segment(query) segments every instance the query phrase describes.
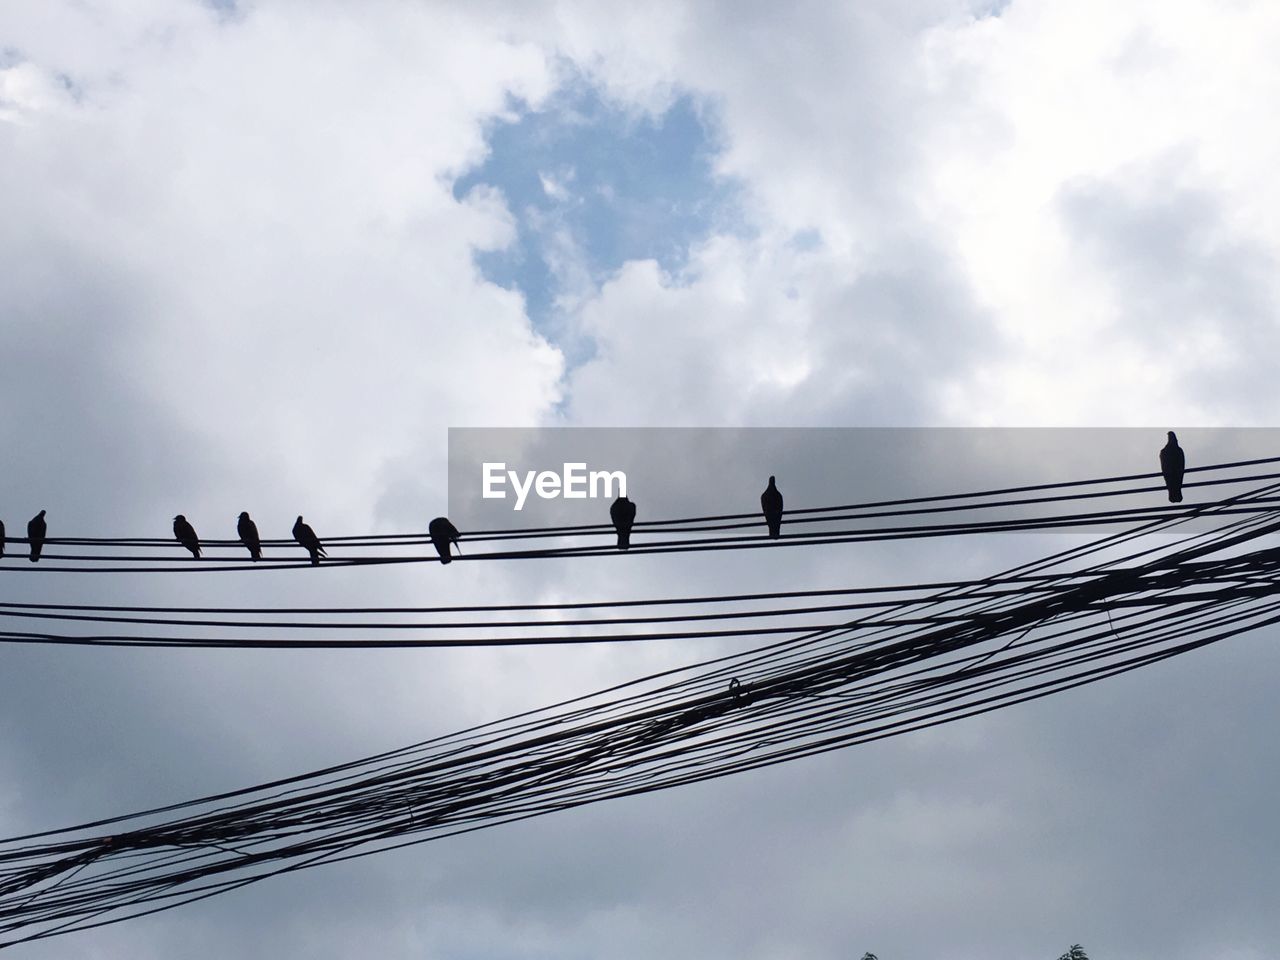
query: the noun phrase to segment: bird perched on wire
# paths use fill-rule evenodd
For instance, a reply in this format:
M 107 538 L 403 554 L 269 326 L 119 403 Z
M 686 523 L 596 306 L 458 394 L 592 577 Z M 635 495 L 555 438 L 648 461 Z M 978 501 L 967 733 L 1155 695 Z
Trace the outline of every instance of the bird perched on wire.
M 29 560 L 34 563 L 39 561 L 47 532 L 47 526 L 45 518 L 46 510 L 42 510 L 28 522 L 27 528 L 28 540 L 30 547 Z
M 770 537 L 777 540 L 780 536 L 783 510 L 783 498 L 776 485 L 775 476 L 770 476 L 766 490 L 760 496 L 761 507 L 767 523 Z
M 1173 503 L 1179 503 L 1183 501 L 1182 486 L 1185 469 L 1185 455 L 1173 431 L 1169 431 L 1167 444 L 1161 449 L 1159 454 L 1161 471 L 1168 493 L 1169 501 Z
M 6 538 L 5 535 L 5 527 L 3 521 L 0 521 L 0 558 L 3 557 Z
M 194 529 L 184 516 L 180 514 L 174 517 L 173 524 L 174 537 L 187 549 L 191 552 L 194 558 L 199 558 L 201 554 L 201 549 L 198 537 Z
M 625 496 L 619 496 L 612 504 L 610 510 L 610 516 L 617 533 L 617 545 L 619 549 L 624 550 L 630 549 L 630 535 L 636 514 L 636 505 Z
M 237 532 L 242 542 L 249 551 L 252 559 L 256 561 L 261 558 L 261 543 L 259 534 L 256 524 L 247 512 L 241 512 L 238 517 Z
M 450 544 L 456 544 L 460 537 L 460 533 L 447 517 L 437 517 L 430 521 L 428 531 L 431 540 L 440 557 L 440 563 L 445 564 L 451 563 Z
M 318 565 L 321 557 L 327 557 L 326 552 L 311 526 L 303 522 L 303 517 L 299 514 L 292 528 L 292 534 L 298 543 L 308 550 L 313 565 Z

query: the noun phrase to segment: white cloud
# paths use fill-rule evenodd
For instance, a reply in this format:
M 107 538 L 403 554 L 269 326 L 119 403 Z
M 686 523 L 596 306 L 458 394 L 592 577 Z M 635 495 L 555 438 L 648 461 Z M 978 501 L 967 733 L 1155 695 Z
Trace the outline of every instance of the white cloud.
M 904 411 L 915 422 L 1130 425 L 1169 422 L 1250 422 L 1256 403 L 1223 372 L 1249 363 L 1230 349 L 1236 335 L 1260 321 L 1240 315 L 1225 282 L 1205 311 L 1215 316 L 1211 328 L 1170 355 L 1155 335 L 1162 322 L 1133 310 L 1143 291 L 1115 288 L 1112 267 L 1095 258 L 1097 238 L 1073 234 L 1063 204 L 1085 183 L 1100 181 L 1178 202 L 1212 195 L 1218 250 L 1242 250 L 1263 269 L 1278 260 L 1274 161 L 1280 150 L 1270 116 L 1270 42 L 1280 30 L 1274 10 L 1258 4 L 1098 4 L 1088 14 L 1037 3 L 1013 3 L 996 16 L 973 16 L 962 6 L 811 8 L 795 13 L 674 5 L 652 8 L 641 45 L 604 26 L 607 15 L 588 6 L 560 4 L 555 38 L 620 95 L 648 103 L 669 88 L 690 90 L 717 112 L 725 141 L 717 169 L 745 184 L 756 242 L 740 244 L 736 263 L 752 272 L 752 303 L 769 317 L 735 327 L 737 339 L 789 351 L 778 339 L 782 315 L 801 313 L 807 345 L 836 338 L 849 350 L 850 382 L 843 388 L 821 363 L 770 401 L 805 422 L 844 422 L 854 397 L 903 375 L 891 362 L 875 386 L 856 376 L 859 354 L 898 349 L 908 358 L 930 359 L 929 394 Z M 830 309 L 832 290 L 857 285 L 867 270 L 904 278 L 893 298 L 905 305 L 912 284 L 945 286 L 945 309 L 960 317 L 959 331 L 941 344 L 924 317 L 897 317 L 891 342 Z M 782 246 L 800 231 L 817 231 L 830 259 L 798 282 Z M 683 410 L 688 421 L 731 422 L 744 390 Z M 745 370 L 749 392 L 760 373 L 731 345 L 720 373 L 732 380 Z M 716 312 L 737 313 L 738 302 L 701 302 L 699 329 L 717 327 Z M 1264 285 L 1254 294 L 1254 317 L 1272 312 L 1276 295 Z M 717 352 L 697 355 L 698 376 L 714 382 Z M 709 274 L 695 269 L 692 285 L 709 295 Z M 662 303 L 647 299 L 651 323 L 662 325 Z M 791 290 L 805 303 L 774 307 Z M 609 312 L 618 312 L 618 288 L 608 288 Z M 949 365 L 941 353 L 972 348 Z M 1194 388 L 1211 376 L 1213 397 Z M 632 419 L 645 415 L 628 395 Z M 672 405 L 663 395 L 654 415 Z M 594 395 L 580 407 L 599 410 Z
M 1011 3 L 999 17 L 973 17 L 967 5 L 522 4 L 256 3 L 224 17 L 196 3 L 8 5 L 0 32 L 19 55 L 0 68 L 0 275 L 3 422 L 5 519 L 48 505 L 67 530 L 162 533 L 172 513 L 232 519 L 250 497 L 256 515 L 291 518 L 301 508 L 324 531 L 422 523 L 441 499 L 445 426 L 554 421 L 615 424 L 1132 423 L 1267 419 L 1277 251 L 1276 13 L 1270 5 Z M 52 945 L 165 956 L 199 924 L 217 954 L 240 938 L 261 955 L 338 955 L 372 942 L 388 956 L 500 946 L 641 956 L 683 948 L 702 956 L 923 955 L 954 942 L 958 955 L 1050 955 L 1096 929 L 1122 955 L 1198 956 L 1277 933 L 1257 899 L 1276 879 L 1255 838 L 1274 835 L 1268 811 L 1238 801 L 1231 828 L 1189 829 L 1223 800 L 1198 773 L 1208 763 L 1245 798 L 1274 794 L 1267 744 L 1244 733 L 1266 719 L 1275 664 L 1261 640 L 938 736 L 869 748 L 781 772 L 566 815 L 270 884 L 167 917 Z M 20 651 L 6 667 L 6 782 L 5 817 L 128 808 L 380 749 L 682 656 L 668 649 L 549 658 L 529 652 L 406 658 L 123 658 Z M 597 289 L 570 245 L 558 248 L 576 322 L 599 352 L 562 382 L 562 358 L 532 329 L 518 296 L 481 282 L 471 252 L 511 243 L 515 226 L 500 194 L 479 189 L 456 201 L 451 179 L 484 156 L 484 121 L 507 112 L 511 96 L 541 103 L 561 77 L 558 57 L 595 79 L 626 109 L 657 111 L 691 91 L 724 136 L 717 169 L 745 185 L 745 222 L 698 245 L 680 276 L 633 261 Z M 615 570 L 476 571 L 458 563 L 448 579 L 401 575 L 261 587 L 261 593 L 387 599 L 547 592 L 577 598 L 618 589 Z M 639 596 L 754 572 L 634 563 L 624 585 Z M 1153 870 L 1142 858 L 1174 837 L 1180 862 L 1160 866 L 1176 898 L 1141 903 Z M 232 584 L 157 586 L 166 598 L 230 599 Z M 860 555 L 831 576 L 865 576 L 884 557 Z M 467 926 L 480 916 L 505 934 L 478 946 Z M 1137 918 L 1159 920 L 1159 944 L 1140 943 Z M 1165 772 L 1177 790 L 1135 782 L 1146 768 Z M 1226 880 L 1215 892 L 1195 882 L 1201 862 Z M 73 584 L 76 594 L 116 595 L 120 585 Z M 1170 314 L 1185 305 L 1176 346 L 1165 343 Z M 1220 738 L 1203 738 L 1203 717 L 1218 717 Z M 989 570 L 998 549 L 964 558 Z
M 545 172 L 538 172 L 539 180 L 543 191 L 550 199 L 561 202 L 566 201 L 570 196 L 567 184 L 573 180 L 573 172 L 571 168 L 562 174 L 555 175 Z
M 221 465 L 209 482 L 243 490 L 252 476 L 271 475 L 281 495 L 327 503 L 342 520 L 365 525 L 382 464 L 410 455 L 438 465 L 446 425 L 533 420 L 556 400 L 560 357 L 532 331 L 518 299 L 479 280 L 471 251 L 510 243 L 515 231 L 500 199 L 482 190 L 457 203 L 449 174 L 478 160 L 483 149 L 481 121 L 514 96 L 536 99 L 548 89 L 547 65 L 538 50 L 492 37 L 460 17 L 439 18 L 398 4 L 372 8 L 368 17 L 338 6 L 304 17 L 296 7 L 268 5 L 227 26 L 193 14 L 136 33 L 112 61 L 102 54 L 84 80 L 84 106 L 47 111 L 11 142 L 4 168 L 10 256 L 40 261 L 34 284 L 52 272 L 75 274 L 74 257 L 98 263 L 118 305 L 65 323 L 109 326 L 114 362 L 126 364 L 137 390 L 172 420 L 178 437 Z M 40 338 L 65 338 L 20 277 L 11 273 L 5 297 L 26 302 Z M 26 61 L 3 72 L 25 78 L 46 68 Z

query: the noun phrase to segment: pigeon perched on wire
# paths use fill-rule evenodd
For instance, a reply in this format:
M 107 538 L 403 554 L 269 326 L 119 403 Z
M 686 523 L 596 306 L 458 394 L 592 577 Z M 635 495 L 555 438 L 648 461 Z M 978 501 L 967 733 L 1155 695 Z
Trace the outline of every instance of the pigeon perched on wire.
M 201 549 L 198 537 L 194 529 L 184 516 L 180 514 L 174 517 L 173 524 L 174 537 L 196 558 L 201 557 Z
M 292 528 L 292 534 L 298 543 L 308 550 L 313 565 L 318 565 L 321 557 L 327 557 L 326 552 L 312 528 L 303 521 L 303 517 L 299 515 Z
M 1168 492 L 1169 502 L 1174 503 L 1179 503 L 1183 501 L 1182 486 L 1185 469 L 1185 455 L 1178 443 L 1174 431 L 1168 431 L 1168 443 L 1160 450 L 1160 461 L 1161 471 Z
M 783 510 L 783 498 L 776 485 L 775 476 L 770 476 L 766 490 L 760 496 L 761 507 L 767 523 L 770 537 L 777 540 L 780 536 Z
M 625 551 L 630 547 L 630 535 L 636 514 L 636 505 L 625 496 L 620 496 L 612 504 L 610 510 L 610 516 L 617 533 L 617 544 L 618 548 Z
M 456 544 L 460 537 L 460 533 L 454 525 L 445 517 L 437 517 L 430 521 L 428 531 L 431 540 L 439 555 L 441 564 L 451 563 L 450 544 Z
M 46 510 L 42 510 L 30 520 L 27 526 L 28 541 L 30 546 L 29 558 L 32 563 L 39 561 L 47 532 L 47 526 L 45 518 Z
M 252 559 L 256 561 L 262 557 L 260 536 L 256 524 L 247 512 L 241 512 L 238 516 L 237 531 L 242 542 L 249 551 Z

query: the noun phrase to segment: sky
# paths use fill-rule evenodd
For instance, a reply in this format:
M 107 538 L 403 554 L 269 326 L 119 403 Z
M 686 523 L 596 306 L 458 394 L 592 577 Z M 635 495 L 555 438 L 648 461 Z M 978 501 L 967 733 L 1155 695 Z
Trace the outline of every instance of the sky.
M 283 536 L 300 511 L 319 531 L 413 531 L 444 510 L 449 427 L 1148 427 L 1150 470 L 1167 428 L 1275 426 L 1280 293 L 1279 9 L 1262 1 L 732 3 L 412 2 L 408 0 L 51 0 L 0 5 L 0 515 L 13 537 L 38 509 L 48 509 L 51 535 L 164 536 L 179 511 L 210 537 L 250 508 L 267 536 Z M 1103 684 L 930 731 L 729 779 L 582 809 L 274 880 L 175 911 L 17 949 L 30 957 L 619 958 L 1055 957 L 1079 941 L 1097 958 L 1257 960 L 1280 942 L 1275 713 L 1277 634 L 1259 632 Z M 178 800 L 363 756 L 713 652 L 660 648 L 330 653 L 9 649 L 0 672 L 0 826 L 5 836 Z M 776 571 L 753 553 L 728 564 L 632 557 L 618 563 L 477 564 L 390 573 L 331 569 L 267 577 L 115 577 L 0 572 L 0 594 L 66 602 L 398 603 L 500 596 L 530 599 L 708 592 L 783 580 L 800 584 L 987 574 L 1054 547 L 1052 538 L 1022 537 L 918 552 L 827 547 Z

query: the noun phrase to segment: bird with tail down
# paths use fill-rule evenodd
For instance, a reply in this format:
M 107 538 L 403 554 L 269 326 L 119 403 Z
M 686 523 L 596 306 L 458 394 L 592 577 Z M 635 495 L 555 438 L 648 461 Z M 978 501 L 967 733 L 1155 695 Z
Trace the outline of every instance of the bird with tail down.
M 311 526 L 304 522 L 303 517 L 299 514 L 292 528 L 292 533 L 296 541 L 308 551 L 313 565 L 318 565 L 321 557 L 327 557 L 325 550 Z
M 458 544 L 460 533 L 447 517 L 437 517 L 430 521 L 428 528 L 429 537 L 439 556 L 441 564 L 447 564 L 451 562 L 450 544 Z
M 197 534 L 193 527 L 187 520 L 184 515 L 179 514 L 173 518 L 173 529 L 174 535 L 181 545 L 190 551 L 194 558 L 199 558 L 201 554 L 201 548 Z
M 780 536 L 783 511 L 783 498 L 776 484 L 775 476 L 770 476 L 767 487 L 760 497 L 761 507 L 767 523 L 770 537 L 777 540 Z
M 256 524 L 251 518 L 248 512 L 241 512 L 238 517 L 237 530 L 240 540 L 249 551 L 251 558 L 255 561 L 260 559 L 262 555 L 260 536 Z
M 1174 503 L 1179 503 L 1183 501 L 1182 488 L 1185 466 L 1185 455 L 1173 431 L 1169 431 L 1167 435 L 1168 439 L 1166 444 L 1161 450 L 1159 456 L 1161 470 L 1168 494 L 1169 502 Z
M 40 558 L 47 533 L 47 525 L 45 517 L 47 511 L 43 509 L 27 523 L 27 536 L 30 549 L 29 558 L 31 562 L 36 563 Z
M 624 551 L 629 549 L 631 531 L 636 515 L 636 505 L 625 496 L 619 496 L 612 504 L 610 510 L 610 516 L 617 533 L 617 547 Z

